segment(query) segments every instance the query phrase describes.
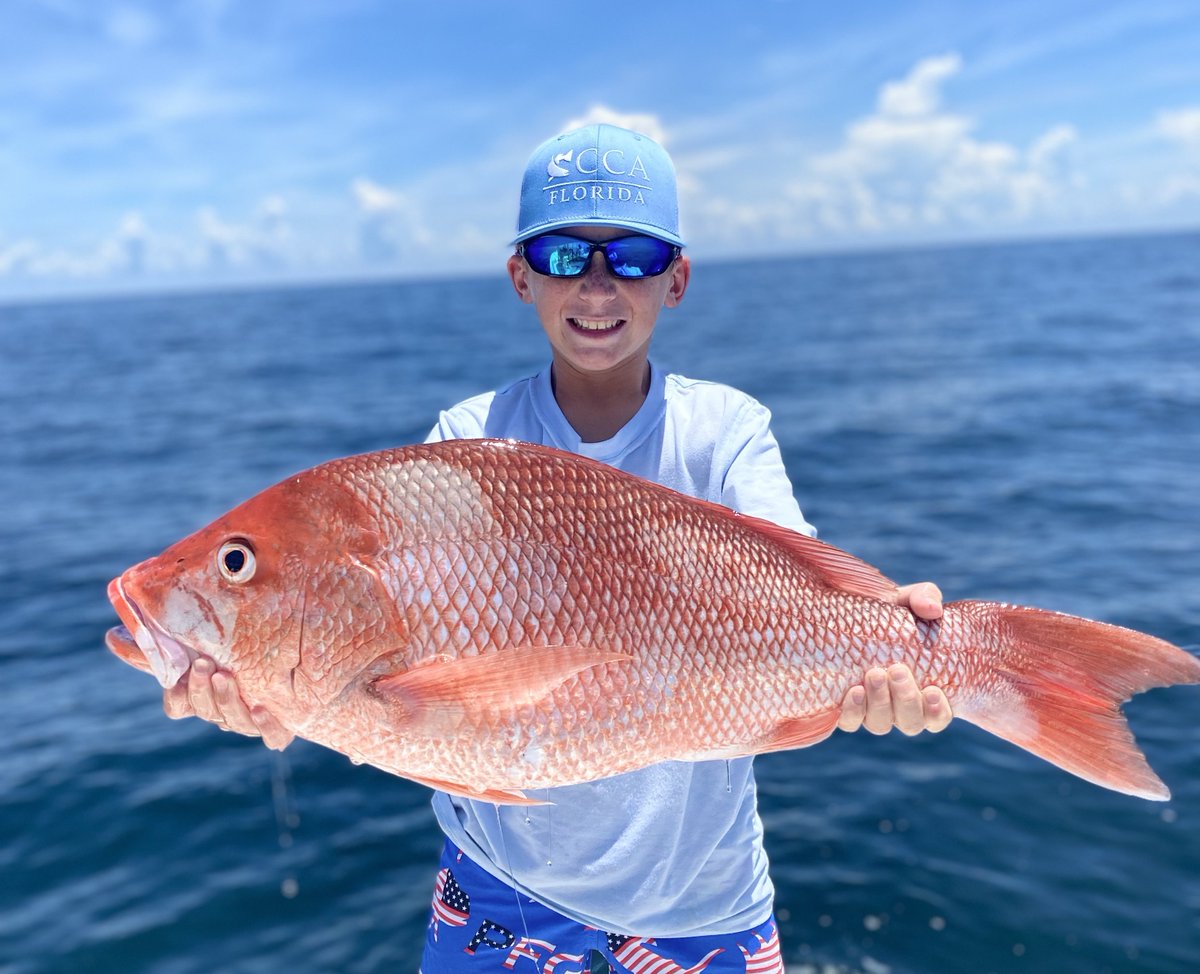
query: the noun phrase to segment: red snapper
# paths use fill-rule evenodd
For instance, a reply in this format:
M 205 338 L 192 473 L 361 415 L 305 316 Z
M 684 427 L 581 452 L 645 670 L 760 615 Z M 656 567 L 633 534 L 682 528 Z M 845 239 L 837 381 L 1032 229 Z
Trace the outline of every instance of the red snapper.
M 1132 694 L 1157 686 L 1200 682 L 1200 662 L 1172 644 L 1134 631 L 1036 609 L 979 601 L 950 602 L 941 621 L 924 623 L 894 603 L 896 586 L 875 569 L 840 550 L 755 518 L 691 498 L 573 454 L 509 441 L 475 440 L 416 446 L 336 460 L 289 478 L 112 581 L 108 594 L 124 624 L 107 635 L 112 652 L 171 686 L 201 656 L 232 674 L 245 701 L 261 705 L 296 734 L 388 771 L 453 793 L 499 802 L 524 802 L 524 790 L 583 782 L 662 761 L 721 759 L 816 744 L 834 731 L 845 692 L 871 667 L 905 662 L 921 683 L 943 687 L 955 714 L 1094 783 L 1148 799 L 1170 795 L 1137 748 L 1119 708 Z

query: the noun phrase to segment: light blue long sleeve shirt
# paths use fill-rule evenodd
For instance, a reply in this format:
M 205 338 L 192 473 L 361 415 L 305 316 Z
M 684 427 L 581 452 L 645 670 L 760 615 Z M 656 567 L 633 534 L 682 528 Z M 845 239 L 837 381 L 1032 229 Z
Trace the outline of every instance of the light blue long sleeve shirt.
M 436 792 L 433 811 L 446 835 L 483 868 L 516 889 L 563 914 L 607 932 L 641 936 L 676 937 L 739 932 L 765 921 L 772 911 L 773 893 L 757 810 L 752 758 L 727 761 L 667 762 L 589 783 L 539 791 L 530 796 L 553 803 L 536 807 L 500 806 Z M 694 496 L 813 535 L 794 498 L 765 406 L 729 386 L 664 373 L 652 365 L 650 391 L 641 409 L 611 440 L 583 444 L 553 397 L 549 365 L 537 375 L 465 401 L 442 413 L 426 441 L 484 437 L 515 438 L 579 453 Z

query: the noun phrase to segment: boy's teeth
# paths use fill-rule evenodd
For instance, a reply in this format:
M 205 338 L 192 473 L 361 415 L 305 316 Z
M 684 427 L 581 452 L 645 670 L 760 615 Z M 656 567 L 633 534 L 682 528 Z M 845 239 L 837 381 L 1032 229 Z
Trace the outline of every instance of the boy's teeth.
M 620 321 L 620 319 L 591 320 L 575 318 L 573 321 L 577 326 L 586 330 L 592 330 L 597 331 L 608 330 L 615 327 Z

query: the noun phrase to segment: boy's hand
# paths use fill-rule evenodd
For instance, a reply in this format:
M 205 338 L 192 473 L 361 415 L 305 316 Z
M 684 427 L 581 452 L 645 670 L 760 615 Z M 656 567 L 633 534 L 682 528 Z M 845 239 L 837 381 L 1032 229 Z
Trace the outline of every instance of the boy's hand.
M 294 734 L 282 726 L 266 709 L 259 706 L 248 707 L 239 694 L 236 683 L 232 676 L 220 670 L 208 659 L 198 659 L 175 686 L 164 691 L 164 710 L 173 720 L 195 715 L 209 721 L 220 728 L 249 736 L 261 736 L 269 748 L 283 750 L 294 738 Z
M 838 727 L 845 731 L 857 731 L 861 726 L 875 734 L 886 734 L 894 727 L 911 736 L 925 730 L 941 732 L 953 717 L 948 700 L 940 688 L 931 686 L 919 689 L 911 669 L 903 664 L 894 664 L 887 669 L 873 668 L 866 672 L 863 684 L 851 688 L 844 699 Z M 942 598 L 940 590 L 932 583 L 924 582 L 902 587 L 898 590 L 897 604 L 907 606 L 920 618 L 931 622 L 942 616 Z

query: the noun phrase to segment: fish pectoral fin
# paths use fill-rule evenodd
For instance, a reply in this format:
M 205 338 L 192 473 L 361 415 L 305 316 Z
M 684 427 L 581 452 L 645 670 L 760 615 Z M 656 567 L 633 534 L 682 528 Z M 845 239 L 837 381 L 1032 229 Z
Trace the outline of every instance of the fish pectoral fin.
M 403 672 L 380 677 L 371 684 L 375 692 L 399 704 L 406 714 L 418 719 L 426 715 L 464 714 L 486 710 L 507 710 L 538 703 L 569 679 L 589 669 L 606 664 L 633 661 L 630 655 L 591 646 L 521 646 L 470 657 L 438 656 L 420 663 Z
M 426 777 L 406 775 L 409 779 L 433 789 L 469 799 L 484 801 L 499 805 L 517 805 L 534 806 L 552 804 L 546 801 L 527 797 L 523 791 L 503 789 L 472 789 L 463 783 Z
M 836 727 L 841 713 L 840 708 L 833 709 L 802 717 L 785 719 L 776 726 L 775 731 L 767 745 L 760 750 L 764 752 L 801 748 L 811 746 L 820 742 L 830 736 Z

